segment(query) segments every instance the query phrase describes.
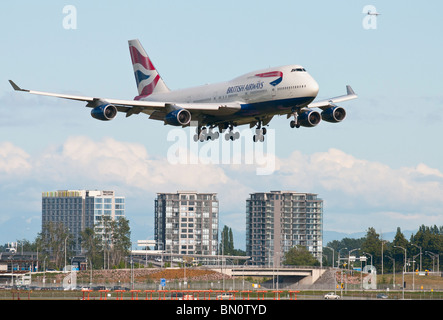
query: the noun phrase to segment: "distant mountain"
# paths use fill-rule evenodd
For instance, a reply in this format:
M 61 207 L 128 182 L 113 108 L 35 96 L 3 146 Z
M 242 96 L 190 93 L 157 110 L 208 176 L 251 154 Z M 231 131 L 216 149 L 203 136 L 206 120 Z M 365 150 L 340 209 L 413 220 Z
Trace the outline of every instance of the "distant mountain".
M 324 231 L 323 234 L 323 246 L 327 246 L 328 243 L 333 241 L 335 240 L 339 241 L 343 239 L 343 238 L 358 239 L 366 236 L 367 231 L 361 232 L 349 233 L 345 233 L 333 231 Z M 392 242 L 394 239 L 396 232 L 397 231 L 393 231 L 391 232 L 385 232 L 379 237 L 381 238 L 388 241 Z M 416 234 L 417 230 L 403 230 L 401 231 L 407 240 L 409 240 L 412 234 Z

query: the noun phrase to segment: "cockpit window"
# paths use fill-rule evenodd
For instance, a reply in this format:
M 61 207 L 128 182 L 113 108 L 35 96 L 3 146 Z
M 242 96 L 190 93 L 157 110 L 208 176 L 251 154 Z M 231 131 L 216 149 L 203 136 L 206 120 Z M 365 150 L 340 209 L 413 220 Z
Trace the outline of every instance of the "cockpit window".
M 306 72 L 305 68 L 295 68 L 290 71 L 292 72 Z

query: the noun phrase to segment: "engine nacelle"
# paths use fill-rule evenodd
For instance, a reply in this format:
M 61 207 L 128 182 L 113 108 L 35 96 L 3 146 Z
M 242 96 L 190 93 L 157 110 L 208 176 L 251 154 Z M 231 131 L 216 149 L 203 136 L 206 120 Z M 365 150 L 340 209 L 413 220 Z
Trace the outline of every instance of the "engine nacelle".
M 184 109 L 177 109 L 167 114 L 164 119 L 165 123 L 170 125 L 177 126 L 185 126 L 189 124 L 191 120 L 191 114 L 188 110 Z
M 307 127 L 313 127 L 317 125 L 321 120 L 321 116 L 319 112 L 312 110 L 308 110 L 303 112 L 298 115 L 298 122 L 300 126 Z
M 345 109 L 341 107 L 335 106 L 336 107 L 331 107 L 325 110 L 321 113 L 322 120 L 333 123 L 336 123 L 342 121 L 346 117 L 346 113 Z
M 117 114 L 118 110 L 117 109 L 114 105 L 110 104 L 104 104 L 96 107 L 91 110 L 91 116 L 96 119 L 104 121 L 108 121 L 114 119 Z

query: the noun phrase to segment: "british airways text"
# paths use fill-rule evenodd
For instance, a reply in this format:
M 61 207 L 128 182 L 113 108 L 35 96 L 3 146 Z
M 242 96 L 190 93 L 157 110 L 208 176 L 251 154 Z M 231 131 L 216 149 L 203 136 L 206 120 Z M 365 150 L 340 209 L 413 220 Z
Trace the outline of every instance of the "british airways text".
M 263 88 L 264 82 L 260 82 L 262 81 L 254 83 L 246 84 L 235 86 L 228 87 L 227 92 L 227 94 L 243 92 L 244 91 L 256 90 L 261 89 Z

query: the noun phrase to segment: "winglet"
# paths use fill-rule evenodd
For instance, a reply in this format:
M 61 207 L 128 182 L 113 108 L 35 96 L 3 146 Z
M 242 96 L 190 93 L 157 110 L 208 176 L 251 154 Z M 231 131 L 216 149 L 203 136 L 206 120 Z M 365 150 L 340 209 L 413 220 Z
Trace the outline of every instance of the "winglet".
M 355 95 L 355 93 L 353 89 L 352 89 L 350 85 L 347 85 L 346 87 L 347 91 L 347 95 Z
M 15 91 L 22 91 L 29 92 L 29 90 L 23 89 L 21 88 L 11 80 L 9 80 L 9 82 Z

